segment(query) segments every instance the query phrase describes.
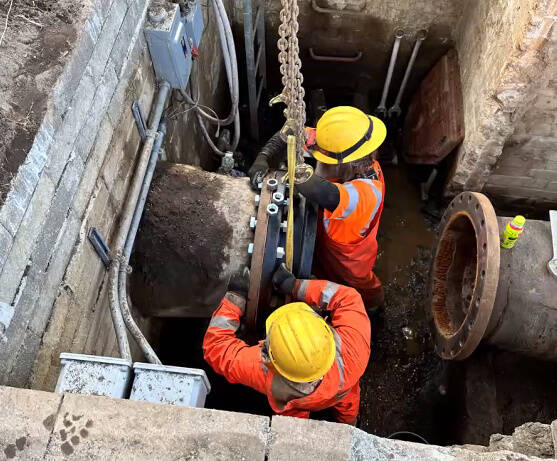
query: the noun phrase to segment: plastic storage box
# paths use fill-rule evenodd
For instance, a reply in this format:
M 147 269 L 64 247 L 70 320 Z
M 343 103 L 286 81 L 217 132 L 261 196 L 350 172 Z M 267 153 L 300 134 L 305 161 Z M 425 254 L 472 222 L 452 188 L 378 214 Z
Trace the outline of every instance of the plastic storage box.
M 61 369 L 55 391 L 59 393 L 73 393 L 106 396 L 116 398 L 127 398 L 132 378 L 132 366 L 131 362 L 118 358 L 87 355 L 80 354 L 62 353 L 60 357 L 61 361 Z
M 159 403 L 163 403 L 181 406 L 196 407 L 202 408 L 205 404 L 206 395 L 210 392 L 211 387 L 205 372 L 200 369 L 196 369 L 141 363 L 134 363 L 133 367 L 135 375 L 131 393 L 130 400 L 138 400 Z

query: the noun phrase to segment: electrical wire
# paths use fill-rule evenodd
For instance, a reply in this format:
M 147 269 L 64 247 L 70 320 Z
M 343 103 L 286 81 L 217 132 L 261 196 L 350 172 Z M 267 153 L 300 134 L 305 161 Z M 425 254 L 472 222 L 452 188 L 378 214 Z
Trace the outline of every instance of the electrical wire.
M 391 439 L 397 436 L 402 435 L 410 435 L 414 436 L 425 443 L 429 445 L 429 442 L 423 437 L 413 432 L 407 431 L 398 431 L 392 434 L 387 437 L 389 439 Z
M 221 119 L 213 109 L 199 103 L 200 97 L 197 82 L 198 71 L 195 61 L 192 65 L 192 70 L 189 87 L 190 94 L 183 90 L 179 91 L 185 101 L 181 104 L 188 104 L 193 106 L 181 112 L 175 112 L 167 118 L 173 118 L 178 115 L 194 110 L 203 135 L 214 153 L 222 158 L 226 153 L 217 148 L 205 124 L 205 120 L 217 126 L 216 136 L 219 136 L 221 126 L 226 126 L 232 124 L 234 133 L 230 148 L 231 151 L 235 151 L 239 143 L 240 133 L 239 102 L 239 89 L 238 70 L 235 46 L 230 23 L 222 0 L 211 0 L 215 14 L 220 41 L 231 98 L 231 109 L 226 118 Z

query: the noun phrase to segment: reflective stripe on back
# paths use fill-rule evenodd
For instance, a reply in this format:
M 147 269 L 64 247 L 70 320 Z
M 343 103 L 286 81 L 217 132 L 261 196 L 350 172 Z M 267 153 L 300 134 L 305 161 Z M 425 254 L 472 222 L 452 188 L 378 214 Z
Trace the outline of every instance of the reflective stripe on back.
M 236 332 L 239 326 L 239 321 L 220 315 L 217 315 L 212 318 L 210 322 L 209 327 L 214 327 L 219 328 L 225 330 L 231 330 L 234 332 Z

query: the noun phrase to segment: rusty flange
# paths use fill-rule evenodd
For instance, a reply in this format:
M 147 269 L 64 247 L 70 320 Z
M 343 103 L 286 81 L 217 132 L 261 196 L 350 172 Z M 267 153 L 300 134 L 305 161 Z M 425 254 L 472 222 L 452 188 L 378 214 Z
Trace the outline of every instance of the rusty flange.
M 429 313 L 431 317 L 435 341 L 436 352 L 444 359 L 461 360 L 467 358 L 476 348 L 484 335 L 490 319 L 496 295 L 499 276 L 500 253 L 497 217 L 489 199 L 481 193 L 465 192 L 457 196 L 449 205 L 440 222 L 429 285 L 430 303 Z

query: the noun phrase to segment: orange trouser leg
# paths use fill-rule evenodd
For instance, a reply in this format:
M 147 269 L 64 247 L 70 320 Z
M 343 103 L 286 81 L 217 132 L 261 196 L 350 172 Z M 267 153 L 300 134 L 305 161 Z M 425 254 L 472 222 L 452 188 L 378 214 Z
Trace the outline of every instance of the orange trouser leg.
M 310 413 L 308 410 L 292 409 L 280 413 L 276 413 L 282 416 L 287 416 L 308 419 L 310 415 Z
M 359 381 L 348 393 L 348 394 L 333 407 L 333 413 L 337 422 L 348 424 L 354 424 L 359 412 L 360 394 Z

